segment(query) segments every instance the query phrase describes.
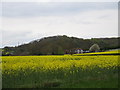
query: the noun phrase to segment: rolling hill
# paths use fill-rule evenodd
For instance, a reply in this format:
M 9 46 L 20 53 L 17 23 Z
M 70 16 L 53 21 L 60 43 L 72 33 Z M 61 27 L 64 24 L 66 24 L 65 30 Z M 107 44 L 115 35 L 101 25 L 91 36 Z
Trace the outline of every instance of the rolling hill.
M 86 39 L 73 37 L 69 37 L 65 35 L 60 36 L 60 35 L 56 36 L 46 37 L 36 40 L 35 40 L 27 44 L 20 45 L 15 47 L 4 47 L 3 50 L 2 55 L 18 55 L 16 56 L 21 55 L 51 55 L 64 54 L 65 50 L 69 50 L 75 48 L 80 48 L 84 50 L 89 50 L 89 49 L 93 44 L 97 43 L 100 47 L 100 49 L 104 51 L 105 50 L 120 48 L 119 44 L 118 46 L 118 41 L 120 38 L 120 37 L 116 38 L 96 38 Z

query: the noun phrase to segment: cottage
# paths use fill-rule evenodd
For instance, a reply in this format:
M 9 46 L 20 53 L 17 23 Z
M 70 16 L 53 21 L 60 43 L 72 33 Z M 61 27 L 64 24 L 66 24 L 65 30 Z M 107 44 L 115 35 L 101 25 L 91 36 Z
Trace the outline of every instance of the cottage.
M 76 48 L 78 49 L 74 49 L 76 50 L 74 51 L 76 54 L 83 53 L 83 50 L 80 48 Z
M 70 50 L 65 50 L 65 53 L 68 54 L 77 54 L 85 52 L 80 48 L 74 48 Z

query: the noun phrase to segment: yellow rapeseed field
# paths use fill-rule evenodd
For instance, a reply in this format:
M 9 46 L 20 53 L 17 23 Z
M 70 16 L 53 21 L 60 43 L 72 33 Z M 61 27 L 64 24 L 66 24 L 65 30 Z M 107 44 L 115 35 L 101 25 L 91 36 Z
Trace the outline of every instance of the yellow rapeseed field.
M 95 67 L 105 68 L 116 67 L 118 66 L 118 56 L 111 56 L 113 57 L 109 56 L 74 56 L 66 55 L 64 56 L 16 56 L 2 57 L 2 70 L 3 74 L 6 73 L 11 74 L 9 73 L 14 73 L 16 71 L 22 71 L 20 70 L 24 71 L 28 69 L 35 71 L 40 71 L 38 70 L 42 71 L 40 70 L 44 71 L 49 70 L 66 69 L 69 69 L 74 66 L 74 67 L 78 67 L 82 69 L 88 69 L 86 68 L 93 69 Z
M 3 87 L 22 87 L 26 87 L 26 84 L 30 84 L 30 86 L 35 84 L 36 86 L 36 83 L 40 83 L 40 86 L 41 88 L 45 80 L 54 80 L 58 79 L 64 81 L 61 83 L 68 83 L 75 82 L 79 82 L 79 80 L 90 81 L 95 77 L 94 75 L 96 75 L 97 79 L 100 80 L 104 80 L 101 78 L 105 77 L 103 78 L 109 77 L 105 75 L 110 75 L 109 78 L 115 78 L 111 81 L 117 80 L 116 76 L 117 74 L 117 69 L 120 65 L 118 62 L 118 55 L 114 55 L 88 56 L 83 56 L 65 55 L 50 55 L 46 56 L 3 56 L 2 59 L 2 67 L 3 83 Z M 13 82 L 14 80 L 14 84 L 9 82 Z M 83 87 L 79 85 L 78 87 Z M 113 83 L 109 83 L 111 84 L 113 85 Z M 66 87 L 68 86 L 64 86 L 62 87 Z M 115 75 L 112 77 L 110 76 Z M 111 85 L 107 86 L 110 87 Z M 113 86 L 114 88 L 115 86 L 115 85 Z M 43 86 L 43 87 L 47 87 L 45 86 Z M 104 79 L 107 80 L 109 79 Z M 99 83 L 98 85 L 100 85 Z M 24 85 L 22 86 L 20 85 Z M 87 87 L 86 85 L 85 87 Z M 96 81 L 96 78 L 95 79 Z M 88 80 L 89 79 L 91 80 Z M 102 88 L 102 85 L 101 86 Z M 104 88 L 104 85 L 103 86 Z

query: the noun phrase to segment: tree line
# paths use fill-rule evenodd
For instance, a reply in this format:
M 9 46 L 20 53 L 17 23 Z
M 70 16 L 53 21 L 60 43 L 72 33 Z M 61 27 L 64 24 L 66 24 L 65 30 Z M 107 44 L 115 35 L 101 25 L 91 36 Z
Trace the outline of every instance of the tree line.
M 23 44 L 18 46 L 12 47 L 6 47 L 2 48 L 2 55 L 16 55 L 14 56 L 22 55 L 20 56 L 25 55 L 61 55 L 65 54 L 66 49 L 67 50 L 70 50 L 74 48 L 80 48 L 84 50 L 89 50 L 92 45 L 95 44 L 99 45 L 100 50 L 105 51 L 105 50 L 114 49 L 120 48 L 119 44 L 118 46 L 118 41 L 120 38 L 120 37 L 114 38 L 96 38 L 86 39 L 73 37 L 69 37 L 65 35 L 60 36 L 60 35 L 56 36 L 46 37 L 36 40 L 35 40 L 27 44 Z

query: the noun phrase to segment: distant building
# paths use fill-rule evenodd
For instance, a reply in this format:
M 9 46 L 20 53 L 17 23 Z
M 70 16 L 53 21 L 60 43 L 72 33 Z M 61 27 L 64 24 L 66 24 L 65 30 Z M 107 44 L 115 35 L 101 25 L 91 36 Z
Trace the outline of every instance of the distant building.
M 84 53 L 89 53 L 91 51 L 86 50 L 88 51 L 84 51 Z
M 79 54 L 85 52 L 80 48 L 72 48 L 74 49 L 66 50 L 65 49 L 65 54 Z
M 83 53 L 84 51 L 80 48 L 76 48 L 78 49 L 75 49 L 74 53 L 75 51 L 75 54 Z

